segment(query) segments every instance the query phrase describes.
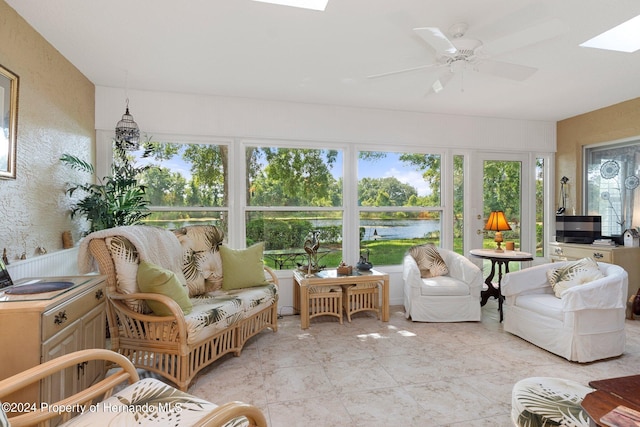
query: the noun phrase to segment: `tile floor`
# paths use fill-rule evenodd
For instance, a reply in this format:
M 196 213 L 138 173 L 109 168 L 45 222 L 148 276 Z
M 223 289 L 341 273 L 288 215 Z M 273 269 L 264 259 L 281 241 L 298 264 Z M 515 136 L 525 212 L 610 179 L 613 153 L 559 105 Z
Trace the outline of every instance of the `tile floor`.
M 405 319 L 403 306 L 391 306 L 391 320 L 387 323 L 378 320 L 370 313 L 355 314 L 353 322 L 340 325 L 335 318 L 314 318 L 308 330 L 301 330 L 299 316 L 285 316 L 280 320 L 278 332 L 265 331 L 248 342 L 240 357 L 227 356 L 216 362 L 197 377 L 188 391 L 193 394 L 219 404 L 233 400 L 249 402 L 263 409 L 270 427 L 312 426 L 316 427 L 355 426 L 510 426 L 511 388 L 517 380 L 532 376 L 552 376 L 568 378 L 587 384 L 590 380 L 637 374 L 640 366 L 640 320 L 627 321 L 627 347 L 622 357 L 586 364 L 573 363 L 549 353 L 505 332 L 498 321 L 497 304 L 492 299 L 483 309 L 482 321 L 475 323 L 414 323 Z

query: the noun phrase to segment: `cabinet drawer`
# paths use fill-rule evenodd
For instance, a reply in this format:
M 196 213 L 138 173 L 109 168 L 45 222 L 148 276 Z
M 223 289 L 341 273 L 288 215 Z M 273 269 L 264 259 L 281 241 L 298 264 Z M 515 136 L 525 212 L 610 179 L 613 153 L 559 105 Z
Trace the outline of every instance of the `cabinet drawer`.
M 612 255 L 612 251 L 606 248 L 590 247 L 581 248 L 575 247 L 565 247 L 552 246 L 550 255 L 561 258 L 565 258 L 568 260 L 573 260 L 590 257 L 600 262 L 612 263 L 613 256 Z
M 105 297 L 104 286 L 96 286 L 84 293 L 61 304 L 53 309 L 47 311 L 42 314 L 42 341 L 45 341 L 71 324 L 92 309 L 105 302 Z

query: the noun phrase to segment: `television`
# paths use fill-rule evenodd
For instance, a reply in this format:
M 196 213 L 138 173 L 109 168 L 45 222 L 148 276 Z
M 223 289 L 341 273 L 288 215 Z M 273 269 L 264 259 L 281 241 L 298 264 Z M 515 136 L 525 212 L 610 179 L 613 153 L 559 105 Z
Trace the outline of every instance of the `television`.
M 590 244 L 595 240 L 601 238 L 601 216 L 590 215 L 578 216 L 557 215 L 556 218 L 556 242 Z

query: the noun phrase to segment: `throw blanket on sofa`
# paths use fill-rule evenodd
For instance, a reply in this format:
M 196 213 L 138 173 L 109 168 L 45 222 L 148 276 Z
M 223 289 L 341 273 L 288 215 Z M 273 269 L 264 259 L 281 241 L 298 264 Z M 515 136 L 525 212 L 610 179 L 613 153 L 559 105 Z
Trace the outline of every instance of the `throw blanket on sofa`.
M 78 268 L 81 275 L 97 270 L 94 260 L 88 248 L 91 239 L 105 239 L 110 237 L 121 236 L 130 241 L 136 248 L 140 261 L 147 261 L 172 271 L 177 274 L 182 283 L 186 283 L 182 271 L 182 265 L 183 251 L 180 242 L 172 232 L 166 229 L 143 225 L 131 225 L 102 230 L 91 233 L 84 238 L 79 245 L 78 260 Z

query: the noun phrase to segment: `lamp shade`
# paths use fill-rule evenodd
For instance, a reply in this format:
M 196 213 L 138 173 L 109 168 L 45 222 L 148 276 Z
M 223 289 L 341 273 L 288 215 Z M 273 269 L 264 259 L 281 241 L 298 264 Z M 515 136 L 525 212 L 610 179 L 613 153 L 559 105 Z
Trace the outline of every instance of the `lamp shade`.
M 505 215 L 503 211 L 491 211 L 489 218 L 486 223 L 484 229 L 490 231 L 501 231 L 512 230 L 508 223 L 506 219 Z

